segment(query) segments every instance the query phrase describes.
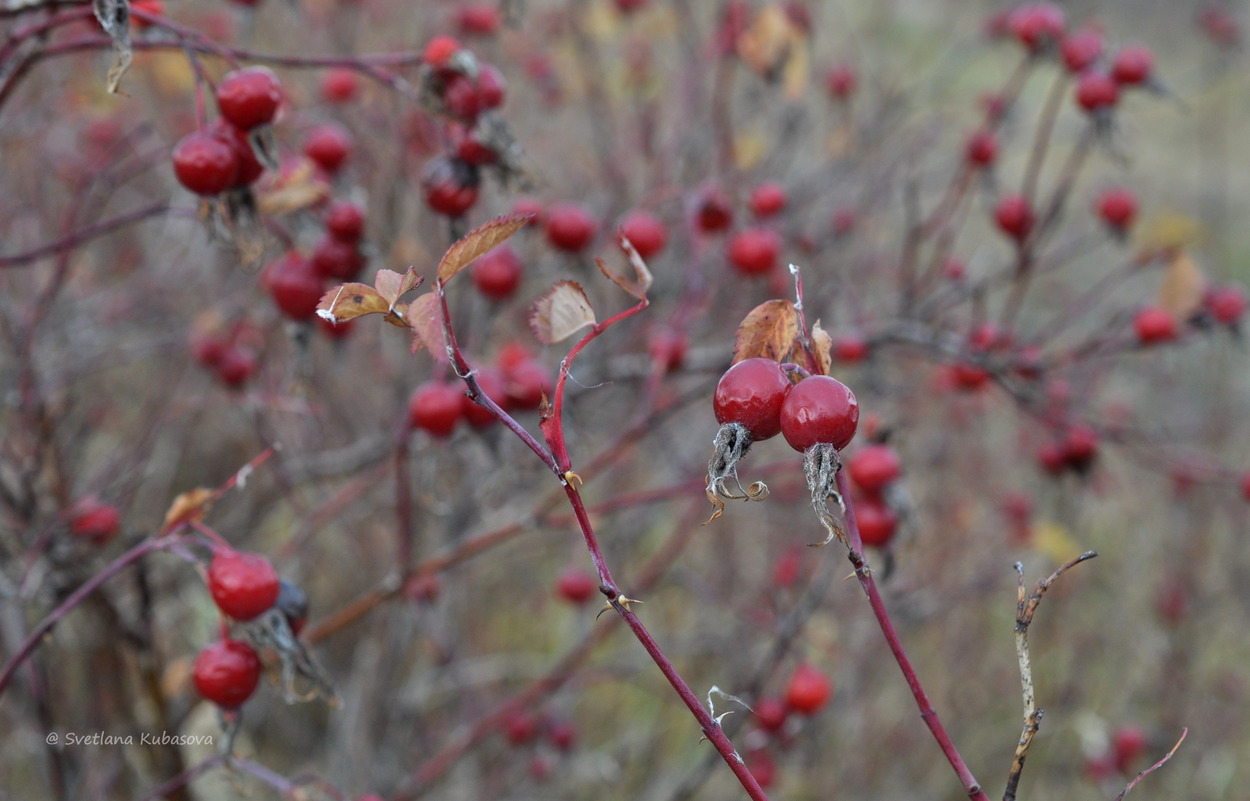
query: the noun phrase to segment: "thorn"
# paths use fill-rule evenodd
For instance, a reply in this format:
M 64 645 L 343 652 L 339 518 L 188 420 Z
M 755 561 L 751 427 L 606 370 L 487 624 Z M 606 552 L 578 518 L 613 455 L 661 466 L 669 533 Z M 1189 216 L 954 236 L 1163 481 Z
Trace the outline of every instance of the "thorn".
M 644 602 L 636 599 L 632 599 L 627 597 L 620 593 L 615 599 L 606 603 L 596 616 L 597 620 L 604 612 L 613 608 L 616 604 L 623 607 L 628 611 L 633 611 L 629 605 L 634 603 L 643 604 Z
M 585 482 L 577 473 L 572 470 L 569 470 L 564 473 L 562 477 L 565 484 L 572 487 L 576 491 Z

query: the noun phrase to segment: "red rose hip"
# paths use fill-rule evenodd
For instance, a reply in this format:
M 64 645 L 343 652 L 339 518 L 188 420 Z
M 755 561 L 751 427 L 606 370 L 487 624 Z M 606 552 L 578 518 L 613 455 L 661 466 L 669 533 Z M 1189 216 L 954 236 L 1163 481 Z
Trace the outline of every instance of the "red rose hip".
M 222 612 L 237 621 L 247 621 L 255 618 L 272 608 L 278 597 L 280 588 L 278 575 L 269 560 L 259 554 L 220 549 L 214 553 L 208 569 L 208 587 L 213 599 Z
M 759 357 L 744 360 L 730 367 L 719 381 L 714 394 L 714 411 L 719 424 L 738 423 L 748 430 L 753 441 L 768 439 L 781 431 L 781 410 L 791 388 L 791 382 L 778 363 L 770 359 Z
M 859 406 L 854 394 L 841 382 L 829 376 L 817 375 L 804 379 L 791 389 L 782 406 L 780 418 L 781 433 L 792 447 L 801 452 L 816 444 L 828 444 L 838 450 L 845 448 L 856 434 L 859 417 Z
M 262 669 L 261 663 L 252 646 L 239 640 L 225 639 L 205 647 L 196 658 L 193 669 L 193 682 L 201 696 L 225 709 L 236 709 L 251 696 L 258 685 Z

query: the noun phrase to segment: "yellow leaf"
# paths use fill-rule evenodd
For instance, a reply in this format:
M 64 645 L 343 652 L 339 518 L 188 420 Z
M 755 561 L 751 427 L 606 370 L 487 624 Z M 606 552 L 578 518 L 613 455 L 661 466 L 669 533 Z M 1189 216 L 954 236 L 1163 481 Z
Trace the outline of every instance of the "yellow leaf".
M 178 524 L 192 520 L 201 520 L 214 493 L 211 489 L 203 488 L 198 488 L 180 494 L 174 499 L 165 516 L 163 528 L 167 530 Z
M 758 134 L 743 133 L 736 136 L 734 140 L 734 161 L 737 168 L 744 171 L 752 170 L 762 159 L 766 155 L 768 144 L 765 138 Z
M 530 314 L 530 325 L 536 337 L 546 345 L 561 341 L 581 329 L 595 324 L 596 320 L 594 310 L 580 285 L 575 282 L 566 280 L 557 283 L 535 302 Z
M 1033 548 L 1058 564 L 1064 563 L 1086 549 L 1080 547 L 1066 527 L 1054 521 L 1039 521 L 1034 525 Z
M 1204 235 L 1203 226 L 1199 221 L 1189 216 L 1177 213 L 1166 213 L 1155 215 L 1141 221 L 1137 228 L 1136 239 L 1140 259 L 1146 261 L 1170 251 L 1191 247 L 1201 241 Z
M 1172 314 L 1177 322 L 1183 322 L 1202 307 L 1204 293 L 1206 289 L 1206 279 L 1194 259 L 1185 252 L 1177 250 L 1172 252 L 1169 258 L 1158 289 L 1158 304 Z

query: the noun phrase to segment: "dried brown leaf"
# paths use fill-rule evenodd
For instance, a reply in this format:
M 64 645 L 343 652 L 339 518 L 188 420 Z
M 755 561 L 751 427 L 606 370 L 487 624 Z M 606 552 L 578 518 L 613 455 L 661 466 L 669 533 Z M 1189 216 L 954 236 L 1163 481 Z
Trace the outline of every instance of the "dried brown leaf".
M 473 229 L 454 243 L 445 253 L 439 265 L 437 273 L 440 281 L 445 283 L 479 257 L 503 243 L 533 218 L 533 214 L 510 214 L 494 218 Z
M 353 282 L 328 290 L 323 296 L 317 307 L 318 316 L 331 322 L 342 322 L 368 314 L 386 314 L 390 309 L 390 304 L 374 288 L 362 283 Z
M 529 319 L 531 328 L 538 339 L 545 344 L 552 344 L 563 340 L 582 328 L 596 324 L 594 310 L 581 286 L 575 282 L 566 280 L 558 282 L 533 304 Z
M 296 167 L 284 176 L 280 176 L 270 189 L 260 194 L 257 200 L 257 208 L 263 215 L 278 216 L 291 213 L 312 207 L 330 197 L 330 187 L 326 182 L 317 179 L 314 165 L 310 160 L 302 159 Z
M 602 259 L 596 258 L 595 262 L 602 274 L 630 295 L 640 300 L 645 300 L 648 292 L 653 283 L 653 277 L 645 262 L 629 240 L 622 236 L 619 241 L 620 247 L 625 253 L 635 273 L 635 279 L 632 281 L 612 271 Z
M 817 362 L 817 369 L 821 375 L 830 375 L 832 363 L 832 338 L 822 327 L 818 319 L 811 330 L 811 342 L 812 350 Z
M 198 520 L 202 519 L 214 494 L 213 490 L 206 488 L 198 488 L 180 494 L 176 497 L 165 515 L 163 529 L 167 530 L 178 524 L 192 520 Z
M 803 33 L 793 22 L 779 3 L 769 3 L 761 8 L 754 16 L 748 28 L 740 34 L 735 44 L 738 55 L 750 68 L 767 80 L 775 80 L 781 76 L 796 47 L 803 42 Z
M 798 315 L 793 303 L 782 298 L 766 301 L 753 309 L 743 320 L 738 329 L 734 352 L 734 363 L 748 358 L 761 357 L 783 362 L 794 349 L 799 336 Z
M 437 361 L 446 363 L 448 359 L 445 334 L 438 295 L 432 291 L 418 296 L 408 307 L 408 324 L 413 333 L 412 349 L 414 353 L 425 347 Z
M 1193 258 L 1183 251 L 1177 251 L 1172 253 L 1168 261 L 1158 289 L 1158 304 L 1172 314 L 1177 321 L 1184 321 L 1202 308 L 1203 298 L 1207 283 L 1204 274 Z
M 403 294 L 416 288 L 423 282 L 424 278 L 416 273 L 414 268 L 410 266 L 406 273 L 402 274 L 386 269 L 379 270 L 376 275 L 374 286 L 380 296 L 392 307 Z

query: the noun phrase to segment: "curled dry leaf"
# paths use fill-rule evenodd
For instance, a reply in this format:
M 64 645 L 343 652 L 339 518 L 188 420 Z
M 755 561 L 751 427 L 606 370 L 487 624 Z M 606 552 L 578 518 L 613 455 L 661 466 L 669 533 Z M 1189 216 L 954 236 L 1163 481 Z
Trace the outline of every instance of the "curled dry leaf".
M 291 213 L 312 207 L 329 198 L 331 191 L 329 185 L 316 177 L 315 165 L 309 159 L 301 159 L 293 169 L 277 178 L 268 189 L 260 193 L 257 202 L 257 208 L 264 215 L 277 216 Z
M 629 240 L 622 236 L 619 241 L 621 248 L 625 253 L 635 273 L 635 280 L 631 281 L 612 271 L 602 259 L 596 258 L 595 262 L 602 274 L 623 290 L 637 299 L 645 301 L 647 294 L 653 282 L 653 277 L 645 262 Z
M 1177 250 L 1170 255 L 1158 289 L 1158 304 L 1172 314 L 1177 321 L 1184 321 L 1202 308 L 1203 298 L 1206 288 L 1205 276 L 1193 258 L 1183 251 Z
M 178 495 L 169 508 L 165 516 L 162 530 L 167 531 L 179 524 L 194 520 L 201 520 L 206 512 L 214 494 L 213 490 L 206 488 L 197 488 Z
M 574 281 L 565 280 L 558 282 L 534 303 L 529 318 L 531 328 L 541 343 L 550 344 L 564 340 L 580 329 L 594 325 L 596 321 L 595 313 L 582 287 Z
M 811 330 L 811 340 L 812 352 L 816 359 L 819 374 L 830 375 L 832 361 L 831 357 L 832 349 L 832 338 L 822 327 L 818 319 Z
M 93 11 L 106 34 L 111 38 L 116 56 L 116 60 L 107 75 L 109 93 L 116 94 L 121 80 L 131 64 L 133 57 L 130 38 L 130 0 L 93 0 Z
M 763 357 L 784 363 L 796 346 L 799 335 L 798 314 L 791 300 L 775 299 L 764 302 L 748 313 L 738 328 L 734 351 L 734 363 L 750 358 Z
M 437 275 L 440 282 L 445 283 L 478 258 L 503 243 L 531 220 L 534 215 L 517 213 L 497 217 L 475 228 L 459 239 L 447 250 L 439 264 Z
M 433 292 L 427 292 L 414 300 L 408 307 L 408 324 L 413 334 L 411 349 L 414 354 L 425 347 L 437 361 L 448 362 L 445 331 L 441 315 L 440 305 L 437 294 Z

